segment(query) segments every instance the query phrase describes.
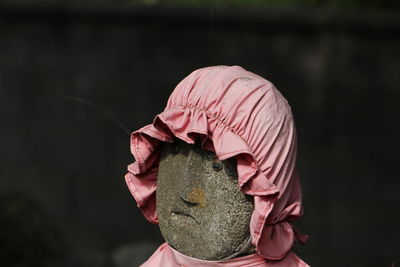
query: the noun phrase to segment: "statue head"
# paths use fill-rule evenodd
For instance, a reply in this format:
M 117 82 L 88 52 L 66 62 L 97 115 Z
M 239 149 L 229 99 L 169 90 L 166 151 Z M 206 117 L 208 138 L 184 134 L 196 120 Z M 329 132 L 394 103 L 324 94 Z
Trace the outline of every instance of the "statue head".
M 182 80 L 171 94 L 164 111 L 156 115 L 153 122 L 133 132 L 131 136 L 131 149 L 136 161 L 128 166 L 129 173 L 125 176 L 128 187 L 147 220 L 153 223 L 159 223 L 161 231 L 169 245 L 183 254 L 197 258 L 211 260 L 225 259 L 252 252 L 251 243 L 259 257 L 270 260 L 281 260 L 291 251 L 295 240 L 305 240 L 293 227 L 292 222 L 302 215 L 301 194 L 300 182 L 296 169 L 296 159 L 297 143 L 295 126 L 290 106 L 286 100 L 271 82 L 238 66 L 214 66 L 196 70 Z
M 194 144 L 188 144 L 176 138 L 173 143 L 165 143 L 162 147 L 158 172 L 156 199 L 157 210 L 160 229 L 164 238 L 172 247 L 186 255 L 196 258 L 207 260 L 220 260 L 254 252 L 251 243 L 249 225 L 254 206 L 252 197 L 244 194 L 239 189 L 235 157 L 220 161 L 214 152 L 203 150 L 198 142 Z

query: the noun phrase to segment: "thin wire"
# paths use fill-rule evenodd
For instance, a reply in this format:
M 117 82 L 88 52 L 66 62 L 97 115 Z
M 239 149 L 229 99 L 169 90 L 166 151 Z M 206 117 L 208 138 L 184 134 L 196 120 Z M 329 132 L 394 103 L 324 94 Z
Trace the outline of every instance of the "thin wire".
M 64 96 L 65 100 L 68 100 L 77 102 L 85 105 L 88 106 L 101 113 L 107 118 L 114 122 L 115 123 L 123 130 L 125 134 L 129 135 L 132 133 L 131 132 L 121 121 L 117 119 L 114 115 L 107 111 L 98 107 L 98 106 L 91 102 L 87 100 L 80 97 L 74 96 Z
M 214 8 L 215 0 L 213 0 L 210 5 L 209 16 L 209 25 L 207 42 L 206 55 L 206 60 L 207 65 L 210 65 L 211 53 L 211 45 L 213 36 L 214 24 Z

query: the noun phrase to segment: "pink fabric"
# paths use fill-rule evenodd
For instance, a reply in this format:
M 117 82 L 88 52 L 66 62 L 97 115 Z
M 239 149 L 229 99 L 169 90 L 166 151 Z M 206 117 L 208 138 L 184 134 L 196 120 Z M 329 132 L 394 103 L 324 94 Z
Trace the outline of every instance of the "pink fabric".
M 265 259 L 258 254 L 254 254 L 225 261 L 207 261 L 189 257 L 173 249 L 167 243 L 163 243 L 156 251 L 141 267 L 151 267 L 155 266 L 170 267 L 209 267 L 307 267 L 308 265 L 298 258 L 296 254 L 290 251 L 282 260 L 276 261 L 269 261 Z
M 258 255 L 267 260 L 282 260 L 290 253 L 295 240 L 305 242 L 306 236 L 298 235 L 291 222 L 302 215 L 301 190 L 296 168 L 296 134 L 294 122 L 289 104 L 271 82 L 238 66 L 215 66 L 200 69 L 193 72 L 179 83 L 169 98 L 165 109 L 154 118 L 153 122 L 132 133 L 131 138 L 131 149 L 136 161 L 128 166 L 128 172 L 125 177 L 127 185 L 147 220 L 153 223 L 157 223 L 155 196 L 160 142 L 171 142 L 176 136 L 191 145 L 199 136 L 203 149 L 214 151 L 220 160 L 236 156 L 237 161 L 238 181 L 241 192 L 254 196 L 254 210 L 250 224 L 251 241 L 256 247 Z

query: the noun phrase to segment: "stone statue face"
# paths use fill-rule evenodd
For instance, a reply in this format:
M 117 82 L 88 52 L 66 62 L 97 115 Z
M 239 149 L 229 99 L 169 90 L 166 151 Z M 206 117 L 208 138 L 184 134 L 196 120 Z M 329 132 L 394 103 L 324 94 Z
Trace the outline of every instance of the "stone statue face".
M 191 145 L 177 139 L 174 143 L 163 143 L 160 159 L 156 195 L 157 211 L 161 233 L 167 242 L 174 248 L 187 256 L 207 260 L 215 260 L 224 259 L 232 255 L 239 250 L 243 251 L 243 247 L 247 248 L 243 254 L 253 253 L 252 249 L 247 246 L 249 239 L 249 224 L 253 209 L 253 199 L 239 191 L 237 179 L 236 162 L 235 158 L 219 161 L 214 152 L 204 150 L 197 144 Z

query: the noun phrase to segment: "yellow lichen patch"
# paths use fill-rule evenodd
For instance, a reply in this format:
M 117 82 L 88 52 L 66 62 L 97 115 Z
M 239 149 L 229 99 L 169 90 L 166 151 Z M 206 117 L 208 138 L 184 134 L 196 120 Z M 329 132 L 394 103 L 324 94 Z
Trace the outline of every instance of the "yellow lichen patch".
M 204 208 L 206 203 L 206 198 L 205 193 L 201 188 L 195 187 L 188 195 L 188 201 L 192 202 L 193 203 L 197 203 L 199 207 Z

